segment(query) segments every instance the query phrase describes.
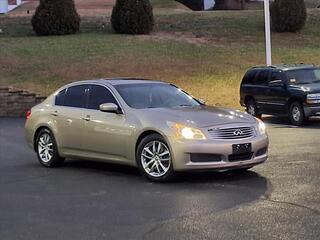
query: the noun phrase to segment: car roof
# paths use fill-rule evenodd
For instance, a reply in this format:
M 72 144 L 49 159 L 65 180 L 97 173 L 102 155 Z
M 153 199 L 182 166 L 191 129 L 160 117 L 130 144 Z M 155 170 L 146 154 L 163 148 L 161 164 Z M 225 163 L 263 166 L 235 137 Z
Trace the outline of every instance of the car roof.
M 168 84 L 165 82 L 157 80 L 153 80 L 140 78 L 104 78 L 106 79 L 87 80 L 74 82 L 69 85 L 86 84 L 103 84 L 107 85 L 110 84 L 114 86 L 119 85 L 130 84 L 134 84 L 153 83 L 157 83 Z
M 252 68 L 251 69 L 251 70 L 256 69 L 276 69 L 284 71 L 297 70 L 301 69 L 305 69 L 316 68 L 317 66 L 313 64 L 277 64 L 279 65 L 263 66 L 256 66 Z

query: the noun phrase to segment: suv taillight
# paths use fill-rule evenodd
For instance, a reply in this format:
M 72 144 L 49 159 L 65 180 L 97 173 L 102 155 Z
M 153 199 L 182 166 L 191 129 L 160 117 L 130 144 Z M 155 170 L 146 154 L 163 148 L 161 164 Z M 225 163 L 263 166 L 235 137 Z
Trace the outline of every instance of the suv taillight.
M 29 119 L 31 116 L 31 110 L 28 110 L 26 113 L 26 119 Z

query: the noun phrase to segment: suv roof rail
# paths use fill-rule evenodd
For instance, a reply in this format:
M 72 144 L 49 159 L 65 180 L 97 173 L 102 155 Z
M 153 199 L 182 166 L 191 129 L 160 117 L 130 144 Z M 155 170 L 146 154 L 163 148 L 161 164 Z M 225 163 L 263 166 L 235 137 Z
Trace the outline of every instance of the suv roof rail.
M 259 66 L 255 66 L 250 69 L 261 68 L 277 68 L 277 66 L 273 65 L 268 66 L 264 65 L 257 65 Z
M 281 63 L 283 64 L 276 64 L 268 66 L 264 65 L 258 65 L 251 68 L 251 69 L 264 68 L 270 68 L 274 69 L 279 68 L 279 69 L 284 68 L 289 68 L 305 66 L 306 67 L 315 67 L 319 66 L 313 63 L 311 64 L 300 63 L 290 64 L 285 64 Z

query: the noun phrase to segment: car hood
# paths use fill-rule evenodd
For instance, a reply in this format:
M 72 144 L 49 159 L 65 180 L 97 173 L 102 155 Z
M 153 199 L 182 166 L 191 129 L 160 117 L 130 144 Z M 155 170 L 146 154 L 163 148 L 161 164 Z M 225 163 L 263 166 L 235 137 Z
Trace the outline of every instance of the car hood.
M 244 123 L 255 123 L 255 118 L 246 113 L 234 110 L 223 108 L 204 106 L 199 106 L 195 107 L 189 107 L 167 108 L 162 108 L 146 109 L 142 110 L 142 113 L 148 115 L 148 117 L 154 119 L 155 122 L 161 119 L 168 121 L 177 122 L 184 124 L 202 128 L 225 124 Z
M 312 83 L 314 84 L 308 84 L 294 85 L 290 85 L 288 86 L 292 89 L 295 89 L 303 91 L 307 93 L 320 93 L 320 83 Z

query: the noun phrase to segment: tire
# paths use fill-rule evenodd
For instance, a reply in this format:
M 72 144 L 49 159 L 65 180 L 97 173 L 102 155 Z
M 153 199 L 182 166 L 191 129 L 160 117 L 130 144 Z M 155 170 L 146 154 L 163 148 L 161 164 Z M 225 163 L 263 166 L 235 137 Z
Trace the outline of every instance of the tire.
M 36 138 L 35 147 L 38 159 L 41 164 L 46 167 L 51 167 L 51 168 L 60 166 L 64 163 L 64 158 L 61 158 L 59 155 L 56 142 L 54 137 L 52 133 L 49 129 L 43 128 L 45 129 L 40 130 Z
M 306 120 L 303 107 L 301 103 L 298 102 L 294 102 L 290 105 L 289 110 L 289 117 L 291 124 L 296 126 L 300 126 L 304 124 Z
M 174 179 L 175 173 L 173 166 L 173 162 L 171 150 L 165 140 L 161 135 L 157 134 L 151 134 L 143 139 L 138 146 L 136 154 L 136 158 L 137 164 L 141 173 L 149 180 L 155 182 L 168 182 Z
M 246 112 L 251 115 L 255 117 L 260 118 L 262 117 L 262 114 L 260 114 L 258 108 L 257 108 L 255 100 L 251 99 L 250 99 L 246 101 Z

